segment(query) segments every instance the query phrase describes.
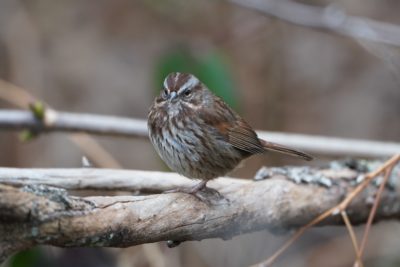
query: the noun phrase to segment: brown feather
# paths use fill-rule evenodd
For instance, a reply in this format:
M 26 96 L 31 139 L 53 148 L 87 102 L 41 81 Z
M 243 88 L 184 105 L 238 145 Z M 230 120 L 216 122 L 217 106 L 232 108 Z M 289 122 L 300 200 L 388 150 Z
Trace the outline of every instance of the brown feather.
M 263 153 L 265 152 L 265 150 L 257 135 L 251 127 L 244 121 L 241 119 L 237 121 L 235 126 L 229 129 L 228 139 L 231 144 L 235 147 L 241 150 L 248 152 L 252 154 Z
M 204 109 L 198 114 L 203 118 L 204 122 L 215 127 L 225 140 L 233 146 L 239 150 L 243 151 L 245 155 L 249 156 L 253 154 L 264 153 L 265 151 L 257 135 L 251 127 L 241 117 L 228 107 L 224 101 L 217 97 L 215 97 L 216 101 L 213 103 L 217 106 L 212 109 L 215 110 L 223 110 L 225 113 L 221 115 L 217 113 L 216 114 L 208 112 L 209 109 Z
M 285 154 L 292 156 L 298 157 L 303 159 L 309 161 L 313 160 L 313 157 L 310 155 L 300 151 L 290 148 L 287 147 L 283 145 L 271 142 L 268 142 L 264 140 L 260 139 L 260 141 L 262 144 L 264 148 L 264 149 Z

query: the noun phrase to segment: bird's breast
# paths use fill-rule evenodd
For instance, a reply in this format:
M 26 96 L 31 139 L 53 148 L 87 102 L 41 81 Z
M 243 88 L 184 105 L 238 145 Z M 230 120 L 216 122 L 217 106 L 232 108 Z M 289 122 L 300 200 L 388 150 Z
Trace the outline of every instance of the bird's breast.
M 158 153 L 167 165 L 173 170 L 189 178 L 208 179 L 212 179 L 224 175 L 235 167 L 242 160 L 242 155 L 226 141 L 218 135 L 216 130 L 209 126 L 202 127 L 194 119 L 190 120 L 179 120 L 175 117 L 170 117 L 167 121 L 161 120 L 156 127 L 149 127 L 149 129 L 156 128 L 161 129 L 158 134 L 150 134 L 150 138 Z

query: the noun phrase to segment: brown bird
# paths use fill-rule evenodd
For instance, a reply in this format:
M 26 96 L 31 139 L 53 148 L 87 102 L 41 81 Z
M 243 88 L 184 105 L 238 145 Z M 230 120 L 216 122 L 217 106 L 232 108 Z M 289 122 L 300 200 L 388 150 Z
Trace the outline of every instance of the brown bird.
M 278 152 L 308 160 L 313 160 L 312 156 L 300 151 L 260 139 L 250 125 L 245 121 L 220 98 L 215 95 L 193 75 L 184 73 L 171 73 L 165 79 L 161 93 L 154 101 L 149 111 L 148 120 L 149 137 L 158 154 L 169 167 L 174 171 L 189 178 L 203 180 L 194 187 L 184 190 L 176 190 L 194 194 L 205 188 L 209 180 L 225 175 L 232 170 L 244 159 L 252 155 L 272 151 Z

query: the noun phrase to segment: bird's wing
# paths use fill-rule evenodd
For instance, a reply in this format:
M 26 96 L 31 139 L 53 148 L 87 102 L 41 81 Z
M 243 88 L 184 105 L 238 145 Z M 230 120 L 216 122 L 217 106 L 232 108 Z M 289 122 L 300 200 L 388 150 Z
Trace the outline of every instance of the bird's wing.
M 258 137 L 254 130 L 244 121 L 241 119 L 236 122 L 236 125 L 229 129 L 228 137 L 229 143 L 235 147 L 241 150 L 254 154 L 266 152 Z
M 214 110 L 224 111 L 220 112 L 212 113 L 208 111 L 211 109 L 204 110 L 200 113 L 203 120 L 207 125 L 214 127 L 221 136 L 229 143 L 236 148 L 251 154 L 263 153 L 265 150 L 262 144 L 258 138 L 254 130 L 238 115 L 232 110 L 222 101 L 218 101 Z

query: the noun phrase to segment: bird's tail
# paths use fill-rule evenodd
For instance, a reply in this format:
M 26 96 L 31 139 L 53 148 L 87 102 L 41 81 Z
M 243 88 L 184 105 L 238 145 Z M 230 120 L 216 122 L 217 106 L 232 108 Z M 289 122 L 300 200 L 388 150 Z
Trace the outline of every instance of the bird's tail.
M 283 145 L 271 142 L 268 142 L 264 140 L 260 140 L 264 148 L 264 149 L 281 153 L 296 157 L 298 157 L 308 161 L 313 160 L 313 156 L 310 155 L 300 151 L 283 146 Z

